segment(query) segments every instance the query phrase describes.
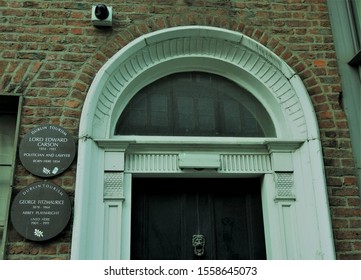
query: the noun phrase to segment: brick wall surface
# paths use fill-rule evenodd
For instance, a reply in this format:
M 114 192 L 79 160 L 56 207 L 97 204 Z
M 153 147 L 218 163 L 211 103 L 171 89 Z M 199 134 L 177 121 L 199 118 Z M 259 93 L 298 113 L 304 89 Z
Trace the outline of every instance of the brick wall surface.
M 90 23 L 92 1 L 24 1 L 20 0 L 6 1 L 0 0 L 0 94 L 20 94 L 24 96 L 20 133 L 20 137 L 37 125 L 50 123 L 62 125 L 76 137 L 79 124 L 81 111 L 88 89 L 96 73 L 107 60 L 129 42 L 146 33 L 170 27 L 186 25 L 200 25 L 220 27 L 244 33 L 264 45 L 286 61 L 301 77 L 311 97 L 318 119 L 321 135 L 337 257 L 339 259 L 361 259 L 361 210 L 347 121 L 342 106 L 342 91 L 338 72 L 326 0 L 208 0 L 106 0 L 101 2 L 113 6 L 113 28 L 96 28 Z M 7 259 L 69 259 L 70 255 L 71 224 L 56 239 L 41 243 L 26 241 L 10 227 L 7 250 Z M 75 162 L 68 171 L 50 180 L 64 188 L 72 198 L 75 186 Z M 38 179 L 23 168 L 18 160 L 15 177 L 15 192 Z

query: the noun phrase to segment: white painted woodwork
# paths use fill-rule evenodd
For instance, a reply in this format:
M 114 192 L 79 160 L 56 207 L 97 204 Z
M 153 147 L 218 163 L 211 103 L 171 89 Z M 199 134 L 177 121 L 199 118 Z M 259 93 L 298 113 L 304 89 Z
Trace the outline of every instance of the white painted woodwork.
M 139 37 L 118 52 L 100 69 L 91 86 L 85 102 L 80 124 L 77 178 L 75 196 L 72 250 L 72 259 L 129 259 L 130 253 L 131 177 L 136 176 L 237 177 L 262 176 L 262 203 L 264 218 L 267 259 L 334 259 L 335 255 L 318 127 L 313 107 L 308 94 L 298 75 L 281 59 L 259 43 L 240 33 L 218 28 L 198 26 L 185 26 L 161 30 Z M 257 98 L 267 111 L 274 122 L 277 138 L 258 138 L 115 136 L 113 132 L 118 119 L 131 98 L 143 87 L 164 76 L 181 71 L 205 71 L 223 76 L 242 86 Z M 200 153 L 204 158 L 212 158 L 211 169 L 198 170 L 182 168 L 182 158 L 184 154 Z M 108 172 L 120 173 L 123 179 L 110 191 L 107 185 Z M 190 158 L 186 159 L 186 166 L 190 166 Z M 219 162 L 215 163 L 214 158 L 218 158 Z M 119 196 L 120 188 L 123 196 Z

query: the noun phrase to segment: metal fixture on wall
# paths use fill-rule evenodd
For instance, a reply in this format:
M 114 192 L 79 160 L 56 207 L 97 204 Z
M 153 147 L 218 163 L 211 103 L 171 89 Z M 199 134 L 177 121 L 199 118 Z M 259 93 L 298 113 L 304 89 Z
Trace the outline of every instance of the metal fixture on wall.
M 91 19 L 94 26 L 112 26 L 112 7 L 108 6 L 107 6 L 104 4 L 98 4 L 92 6 L 92 12 Z

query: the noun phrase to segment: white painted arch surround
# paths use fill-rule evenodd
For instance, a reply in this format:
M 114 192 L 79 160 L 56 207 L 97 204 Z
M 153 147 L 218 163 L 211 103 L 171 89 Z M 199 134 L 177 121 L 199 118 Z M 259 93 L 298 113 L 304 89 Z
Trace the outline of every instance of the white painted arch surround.
M 131 177 L 136 176 L 239 177 L 262 176 L 262 197 L 267 255 L 267 259 L 335 259 L 335 254 L 317 121 L 308 94 L 299 77 L 283 60 L 257 42 L 240 33 L 218 28 L 199 26 L 186 26 L 166 29 L 141 36 L 116 53 L 98 72 L 89 90 L 81 116 L 71 255 L 71 259 L 129 259 L 130 249 Z M 224 76 L 245 88 L 261 102 L 273 120 L 276 130 L 277 138 L 146 137 L 114 136 L 113 132 L 119 116 L 131 98 L 144 86 L 164 76 L 181 71 L 203 71 Z M 208 158 L 213 162 L 211 168 L 204 166 Z M 196 172 L 190 167 L 204 167 L 204 171 Z M 205 158 L 204 163 L 198 158 Z

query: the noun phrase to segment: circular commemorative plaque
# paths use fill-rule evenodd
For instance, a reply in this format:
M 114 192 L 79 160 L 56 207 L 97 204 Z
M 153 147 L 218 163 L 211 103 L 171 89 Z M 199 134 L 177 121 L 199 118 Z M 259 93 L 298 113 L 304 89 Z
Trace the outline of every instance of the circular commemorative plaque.
M 26 187 L 19 192 L 14 199 L 11 208 L 11 220 L 14 227 L 18 233 L 27 239 L 34 241 L 43 241 L 48 240 L 56 236 L 63 231 L 69 221 L 71 214 L 71 205 L 69 197 L 61 187 L 49 182 L 36 182 Z
M 40 177 L 50 177 L 55 176 L 65 171 L 70 166 L 74 159 L 76 150 L 75 142 L 71 135 L 62 127 L 55 125 L 43 125 L 35 128 L 25 135 L 20 144 L 19 151 L 19 155 L 21 162 L 26 169 L 33 174 Z

